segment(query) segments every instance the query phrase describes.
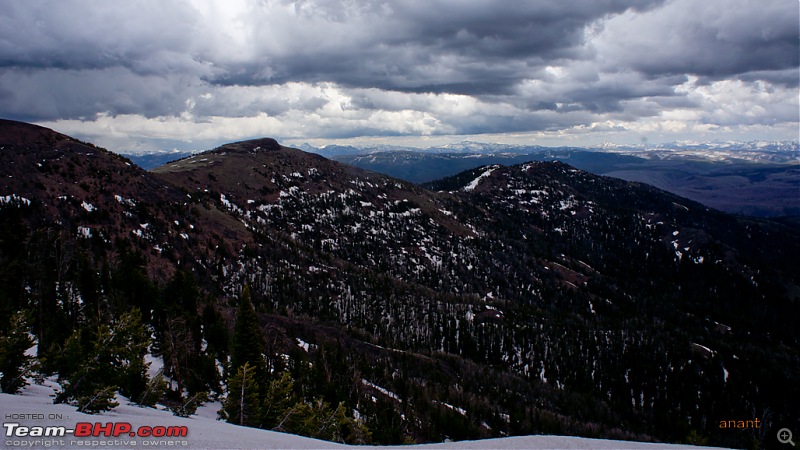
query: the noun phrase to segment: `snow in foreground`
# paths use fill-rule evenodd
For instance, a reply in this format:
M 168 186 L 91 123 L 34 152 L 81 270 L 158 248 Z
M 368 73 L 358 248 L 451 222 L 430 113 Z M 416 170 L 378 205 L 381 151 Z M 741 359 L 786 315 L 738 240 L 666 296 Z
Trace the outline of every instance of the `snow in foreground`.
M 120 398 L 120 405 L 109 412 L 98 415 L 89 415 L 77 412 L 75 408 L 68 405 L 52 403 L 53 383 L 46 381 L 45 385 L 30 385 L 19 395 L 0 394 L 0 414 L 3 418 L 3 437 L 0 448 L 26 449 L 31 448 L 145 448 L 258 449 L 343 449 L 347 448 L 368 449 L 415 448 L 436 450 L 445 449 L 656 449 L 672 450 L 691 447 L 662 444 L 651 444 L 570 437 L 550 436 L 513 437 L 478 441 L 467 441 L 425 445 L 394 447 L 353 447 L 286 434 L 238 426 L 215 420 L 219 402 L 199 408 L 197 414 L 189 418 L 176 417 L 167 411 L 133 406 L 126 403 L 124 398 Z M 117 437 L 74 437 L 69 434 L 63 437 L 8 437 L 9 424 L 17 423 L 25 427 L 47 427 L 62 426 L 72 430 L 80 422 L 108 424 L 128 422 L 134 431 L 140 427 L 175 426 L 187 426 L 188 433 L 186 437 L 171 437 L 151 438 L 123 436 Z

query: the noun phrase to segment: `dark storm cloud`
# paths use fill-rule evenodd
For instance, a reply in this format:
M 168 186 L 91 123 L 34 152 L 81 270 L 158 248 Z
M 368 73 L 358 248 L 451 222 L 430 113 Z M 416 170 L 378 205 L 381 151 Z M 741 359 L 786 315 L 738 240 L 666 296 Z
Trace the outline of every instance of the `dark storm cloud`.
M 69 70 L 87 70 L 121 66 L 142 74 L 162 74 L 168 70 L 184 70 L 193 64 L 189 55 L 192 49 L 193 32 L 197 14 L 175 2 L 137 2 L 125 6 L 112 2 L 69 1 L 57 2 L 19 2 L 7 0 L 2 2 L 0 16 L 0 67 L 55 68 Z
M 0 15 L 0 86 L 13 87 L 0 108 L 0 115 L 35 120 L 88 117 L 104 112 L 116 114 L 139 114 L 149 117 L 181 113 L 188 89 L 199 84 L 199 76 L 210 76 L 213 71 L 209 64 L 198 60 L 192 53 L 192 27 L 197 15 L 175 3 L 140 2 L 123 10 L 113 2 L 26 2 L 2 1 Z
M 0 86 L 14 86 L 13 90 L 8 89 L 3 96 L 1 115 L 11 116 L 23 120 L 34 120 L 85 117 L 90 118 L 99 113 L 111 111 L 115 114 L 140 114 L 146 117 L 156 117 L 162 115 L 180 114 L 185 108 L 185 94 L 193 80 L 178 74 L 172 75 L 144 76 L 134 73 L 123 67 L 111 67 L 97 70 L 66 70 L 55 68 L 39 70 L 13 68 L 0 71 Z
M 797 88 L 800 83 L 800 70 L 796 67 L 787 69 L 771 71 L 757 70 L 752 71 L 739 75 L 738 78 L 744 81 L 754 82 L 755 81 L 765 81 L 773 84 L 777 84 L 792 88 Z
M 592 57 L 583 48 L 586 26 L 603 17 L 635 8 L 644 9 L 661 4 L 661 0 L 642 1 L 596 1 L 559 3 L 548 1 L 508 2 L 501 5 L 491 1 L 389 2 L 384 7 L 353 11 L 346 15 L 347 7 L 331 2 L 306 14 L 313 17 L 326 19 L 318 35 L 312 34 L 312 39 L 333 40 L 333 45 L 303 45 L 307 35 L 301 32 L 296 52 L 276 52 L 260 45 L 259 39 L 270 40 L 275 36 L 265 34 L 256 37 L 255 45 L 273 75 L 267 80 L 253 76 L 262 66 L 250 60 L 211 81 L 222 84 L 256 84 L 292 81 L 332 81 L 348 87 L 372 87 L 409 92 L 445 92 L 473 95 L 508 93 L 519 80 L 527 78 L 537 68 L 559 59 L 572 60 Z M 340 32 L 338 25 L 357 25 L 370 31 L 366 39 L 359 33 Z M 270 11 L 256 11 L 254 15 L 264 14 L 263 20 L 269 22 Z M 287 48 L 293 48 L 295 43 L 287 42 Z
M 383 1 L 321 0 L 130 1 L 125 3 L 82 0 L 43 2 L 0 0 L 0 116 L 35 121 L 74 119 L 83 121 L 127 115 L 158 120 L 173 118 L 195 133 L 190 125 L 220 119 L 250 119 L 240 127 L 249 135 L 261 132 L 256 122 L 268 117 L 269 126 L 291 137 L 303 132 L 313 136 L 350 137 L 360 133 L 385 134 L 497 133 L 564 129 L 574 127 L 611 132 L 625 129 L 606 121 L 634 121 L 677 109 L 707 112 L 673 114 L 670 119 L 733 124 L 741 117 L 748 124 L 793 121 L 797 110 L 785 100 L 787 90 L 797 88 L 800 47 L 798 4 L 787 0 L 594 0 L 559 2 L 548 0 L 509 1 L 477 0 Z M 237 122 L 226 121 L 220 128 L 234 129 Z
M 770 72 L 780 72 L 791 68 L 796 74 L 800 61 L 800 9 L 796 3 L 778 0 L 760 2 L 740 0 L 732 0 L 727 2 L 691 2 L 671 1 L 656 13 L 651 12 L 644 14 L 636 21 L 627 21 L 626 17 L 613 18 L 610 22 L 618 22 L 608 41 L 603 44 L 602 50 L 609 63 L 632 68 L 650 76 L 677 74 L 690 74 L 716 79 L 733 76 L 750 77 L 754 73 L 769 77 Z

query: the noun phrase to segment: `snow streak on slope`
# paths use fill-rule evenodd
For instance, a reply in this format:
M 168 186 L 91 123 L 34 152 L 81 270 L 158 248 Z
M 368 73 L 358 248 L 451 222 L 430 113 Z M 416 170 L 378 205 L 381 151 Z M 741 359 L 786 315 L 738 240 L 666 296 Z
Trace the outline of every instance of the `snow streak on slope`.
M 496 170 L 499 166 L 492 166 L 471 182 L 467 186 L 463 187 L 464 191 L 471 191 L 475 189 L 478 185 L 482 179 L 486 178 L 491 175 L 492 172 Z

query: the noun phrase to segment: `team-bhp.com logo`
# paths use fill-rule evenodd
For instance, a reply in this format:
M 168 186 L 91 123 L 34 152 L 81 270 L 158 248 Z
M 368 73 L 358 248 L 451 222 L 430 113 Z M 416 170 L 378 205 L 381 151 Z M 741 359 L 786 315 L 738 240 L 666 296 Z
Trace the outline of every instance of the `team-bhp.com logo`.
M 64 437 L 69 435 L 76 437 L 119 437 L 166 438 L 186 437 L 188 433 L 188 426 L 142 426 L 134 428 L 129 422 L 90 423 L 86 422 L 78 422 L 73 429 L 65 426 L 24 426 L 18 423 L 3 423 L 6 438 L 15 437 L 19 438 L 36 437 Z

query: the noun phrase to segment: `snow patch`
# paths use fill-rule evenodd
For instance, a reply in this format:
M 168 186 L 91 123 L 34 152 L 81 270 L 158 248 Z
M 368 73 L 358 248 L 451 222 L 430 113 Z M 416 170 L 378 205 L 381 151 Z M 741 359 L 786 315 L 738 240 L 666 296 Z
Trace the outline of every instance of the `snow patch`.
M 234 212 L 238 212 L 239 214 L 243 214 L 244 212 L 239 206 L 228 200 L 224 194 L 220 194 L 220 202 L 229 210 Z
M 87 227 L 79 226 L 77 232 L 79 238 L 85 238 L 87 239 L 92 237 L 92 233 L 91 228 Z
M 458 407 L 452 405 L 444 402 L 435 401 L 432 403 L 437 403 L 457 412 L 463 416 L 467 416 L 467 412 L 465 409 Z
M 487 178 L 490 174 L 499 168 L 497 166 L 493 166 L 485 171 L 480 175 L 463 188 L 464 191 L 471 191 L 475 189 L 478 185 L 482 179 Z
M 131 199 L 126 199 L 119 195 L 114 195 L 115 200 L 119 203 L 123 205 L 128 205 L 126 206 L 134 207 L 136 206 L 135 202 Z
M 163 357 L 159 356 L 158 357 L 154 356 L 150 353 L 147 353 L 144 357 L 145 364 L 148 368 L 148 375 L 151 379 L 158 375 L 162 374 L 164 366 Z
M 374 389 L 391 398 L 401 403 L 403 402 L 396 394 L 384 388 L 374 384 L 365 379 L 362 379 L 362 384 L 369 387 Z
M 707 356 L 712 357 L 716 354 L 716 352 L 709 348 L 703 345 L 696 343 L 692 343 L 692 346 L 696 349 L 702 353 Z
M 313 345 L 306 342 L 299 338 L 296 338 L 296 340 L 298 344 L 298 346 L 302 348 L 305 352 L 309 352 L 310 347 L 314 346 Z
M 12 195 L 0 196 L 0 204 L 15 204 L 19 206 L 24 205 L 30 206 L 31 202 L 30 200 L 24 197 L 19 196 L 15 194 L 10 194 Z

